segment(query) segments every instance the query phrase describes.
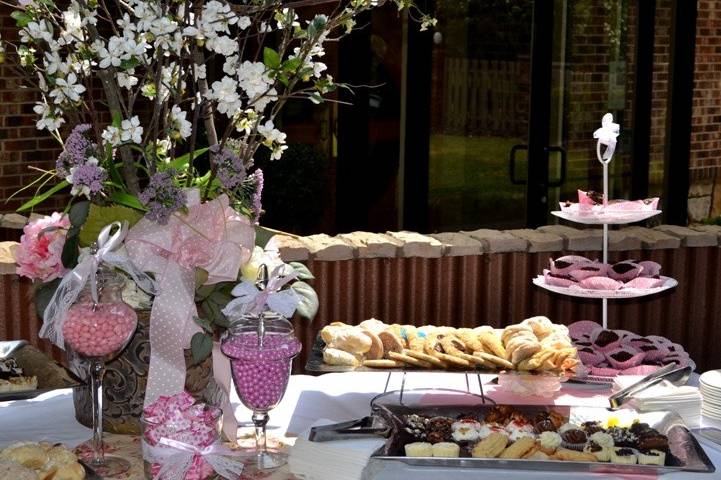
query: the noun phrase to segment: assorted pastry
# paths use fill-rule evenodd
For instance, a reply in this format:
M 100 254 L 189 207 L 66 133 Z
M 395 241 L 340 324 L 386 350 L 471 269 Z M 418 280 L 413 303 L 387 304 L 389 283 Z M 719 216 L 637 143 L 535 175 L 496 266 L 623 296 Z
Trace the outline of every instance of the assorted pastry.
M 46 442 L 35 443 L 29 442 L 19 442 L 11 445 L 0 451 L 0 478 L 18 480 L 83 480 L 85 476 L 85 470 L 74 453 L 62 444 L 53 444 Z
M 543 269 L 544 282 L 548 285 L 571 288 L 598 290 L 645 289 L 662 287 L 667 281 L 660 276 L 661 265 L 652 261 L 641 261 L 627 260 L 611 264 L 607 264 L 581 256 L 573 255 L 569 255 L 554 259 L 549 259 L 549 269 Z
M 459 457 L 548 460 L 583 462 L 609 462 L 619 464 L 665 465 L 669 449 L 668 438 L 647 424 L 636 421 L 628 427 L 619 427 L 611 420 L 604 424 L 594 421 L 578 425 L 570 423 L 564 415 L 554 411 L 542 412 L 530 417 L 509 405 L 493 406 L 481 419 L 472 414 L 464 414 L 457 418 L 443 417 L 427 417 L 414 414 L 403 416 L 406 442 L 403 447 L 407 457 Z
M 0 393 L 15 392 L 33 390 L 37 389 L 37 378 L 34 376 L 26 376 L 23 371 L 14 358 L 0 359 Z
M 574 370 L 580 362 L 565 326 L 552 323 L 547 317 L 534 317 L 501 329 L 485 326 L 474 328 L 458 328 L 434 326 L 389 325 L 375 319 L 366 320 L 355 326 L 335 322 L 323 328 L 319 334 L 325 344 L 323 350 L 323 359 L 326 364 L 338 366 L 384 368 L 412 367 L 427 369 L 504 369 L 508 370 L 565 372 Z
M 604 329 L 598 323 L 584 320 L 573 323 L 568 327 L 571 339 L 578 350 L 578 356 L 591 375 L 612 377 L 618 375 L 646 375 L 669 363 L 675 363 L 682 367 L 690 365 L 695 368 L 695 364 L 681 345 L 674 343 L 665 337 L 652 335 L 644 337 L 625 330 Z
M 559 203 L 561 210 L 573 213 L 619 213 L 645 211 L 654 211 L 658 209 L 659 198 L 657 197 L 640 200 L 608 200 L 607 205 L 603 206 L 604 195 L 599 192 L 578 190 L 578 203 L 568 201 Z

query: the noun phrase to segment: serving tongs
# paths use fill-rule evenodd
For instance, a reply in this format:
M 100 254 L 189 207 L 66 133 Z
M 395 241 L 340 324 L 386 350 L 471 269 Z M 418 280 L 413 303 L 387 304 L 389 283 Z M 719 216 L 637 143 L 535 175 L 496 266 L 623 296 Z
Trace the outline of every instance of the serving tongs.
M 389 438 L 392 429 L 380 418 L 374 415 L 373 415 L 349 421 L 326 425 L 312 427 L 309 436 L 309 441 L 321 442 L 337 440 L 356 439 L 364 437 L 378 437 Z
M 10 341 L 0 341 L 0 360 L 6 359 L 12 355 L 16 351 L 28 344 L 27 340 L 14 340 Z
M 675 363 L 671 363 L 648 375 L 639 381 L 623 389 L 609 397 L 609 402 L 612 409 L 617 409 L 640 392 L 656 385 L 663 381 L 667 381 L 676 386 L 681 386 L 686 384 L 693 370 L 691 366 L 679 367 Z

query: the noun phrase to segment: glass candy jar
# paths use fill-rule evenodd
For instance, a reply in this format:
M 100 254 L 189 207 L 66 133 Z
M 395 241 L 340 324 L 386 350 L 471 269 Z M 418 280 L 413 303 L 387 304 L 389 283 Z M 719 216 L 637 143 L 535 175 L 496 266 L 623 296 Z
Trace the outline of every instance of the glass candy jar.
M 222 343 L 222 352 L 230 358 L 232 375 L 237 393 L 243 404 L 253 412 L 252 418 L 256 431 L 256 445 L 257 467 L 261 469 L 275 468 L 286 463 L 285 455 L 267 449 L 265 428 L 269 418 L 268 412 L 280 403 L 286 390 L 291 371 L 293 358 L 301 351 L 301 345 L 294 335 L 293 327 L 287 319 L 275 312 L 266 311 L 259 314 L 247 314 L 231 325 Z

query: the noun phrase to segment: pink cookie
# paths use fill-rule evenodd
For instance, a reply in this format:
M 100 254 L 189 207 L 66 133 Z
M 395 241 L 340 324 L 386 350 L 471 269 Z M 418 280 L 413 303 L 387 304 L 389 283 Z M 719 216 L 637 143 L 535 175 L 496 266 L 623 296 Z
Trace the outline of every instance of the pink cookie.
M 579 339 L 581 336 L 591 334 L 589 333 L 601 326 L 597 323 L 592 321 L 585 320 L 581 320 L 573 323 L 568 326 L 569 330 L 570 336 L 575 339 Z
M 579 286 L 583 288 L 595 290 L 616 290 L 620 289 L 623 285 L 622 283 L 607 277 L 596 276 L 592 276 L 579 281 Z
M 592 261 L 585 257 L 574 255 L 566 255 L 555 260 L 549 259 L 551 273 L 558 275 L 567 275 L 569 271 L 578 268 L 583 265 L 592 263 L 590 262 Z
M 610 351 L 620 346 L 621 338 L 615 331 L 598 328 L 591 332 L 590 339 L 594 347 L 603 353 Z
M 651 335 L 647 335 L 646 338 L 661 344 L 667 347 L 672 347 L 670 346 L 675 345 L 668 338 L 661 336 Z M 674 349 L 675 351 L 675 346 Z
M 640 276 L 628 281 L 624 284 L 624 288 L 647 289 L 656 288 L 660 288 L 666 283 L 665 279 L 649 277 L 644 277 Z
M 652 261 L 642 261 L 637 263 L 639 266 L 644 267 L 640 275 L 642 277 L 654 277 L 659 275 L 662 267 L 659 263 Z
M 603 353 L 597 351 L 590 347 L 582 347 L 577 349 L 578 356 L 584 365 L 589 366 L 596 366 L 604 361 L 605 357 Z
M 639 351 L 629 346 L 619 346 L 621 347 L 605 352 L 606 358 L 611 366 L 619 370 L 623 370 L 640 365 L 643 361 L 645 357 L 645 353 Z
M 549 270 L 544 270 L 544 281 L 546 285 L 557 286 L 566 288 L 578 284 L 574 280 L 551 273 Z
M 627 282 L 639 276 L 643 269 L 644 268 L 632 261 L 624 261 L 613 264 L 608 270 L 608 274 L 610 278 L 622 282 Z
M 620 372 L 619 370 L 612 368 L 605 367 L 599 366 L 592 366 L 589 370 L 591 375 L 596 376 L 609 377 L 613 377 L 617 376 Z
M 644 364 L 626 369 L 620 372 L 621 375 L 644 375 L 642 376 L 648 375 L 658 370 L 660 367 L 656 365 L 642 365 Z

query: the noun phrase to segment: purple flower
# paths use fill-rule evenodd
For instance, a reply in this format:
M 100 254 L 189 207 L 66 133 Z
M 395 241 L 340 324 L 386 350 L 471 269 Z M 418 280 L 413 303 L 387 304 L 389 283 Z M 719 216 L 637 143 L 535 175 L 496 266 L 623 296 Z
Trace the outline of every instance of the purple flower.
M 211 156 L 211 161 L 216 168 L 216 174 L 218 179 L 225 188 L 233 189 L 239 186 L 245 178 L 246 174 L 242 159 L 230 148 L 225 147 L 221 150 L 219 145 L 215 145 L 210 148 Z
M 100 166 L 95 158 L 90 158 L 87 163 L 71 167 L 67 179 L 73 186 L 71 190 L 71 195 L 84 195 L 89 198 L 102 190 L 104 181 L 107 180 L 107 172 Z
M 86 163 L 87 159 L 96 155 L 96 145 L 88 140 L 84 134 L 87 131 L 91 128 L 91 124 L 81 124 L 76 126 L 68 136 L 65 142 L 63 151 L 56 160 L 56 170 L 59 177 L 64 178 L 69 175 L 72 168 Z
M 175 170 L 171 169 L 166 171 L 157 173 L 152 176 L 148 185 L 144 191 L 139 196 L 141 201 L 149 210 L 145 217 L 162 225 L 166 224 L 173 213 L 183 207 L 186 202 L 186 194 L 178 187 L 174 184 L 173 179 L 176 174 Z
M 253 221 L 257 223 L 261 214 L 262 210 L 262 206 L 261 202 L 264 183 L 263 171 L 259 168 L 247 178 L 252 181 L 254 185 L 254 189 L 252 197 L 252 203 L 251 210 L 253 214 Z

